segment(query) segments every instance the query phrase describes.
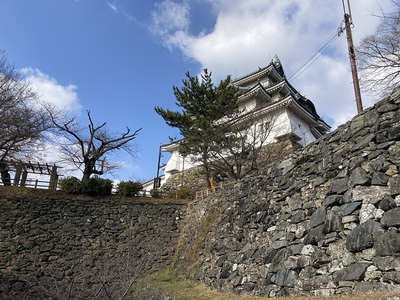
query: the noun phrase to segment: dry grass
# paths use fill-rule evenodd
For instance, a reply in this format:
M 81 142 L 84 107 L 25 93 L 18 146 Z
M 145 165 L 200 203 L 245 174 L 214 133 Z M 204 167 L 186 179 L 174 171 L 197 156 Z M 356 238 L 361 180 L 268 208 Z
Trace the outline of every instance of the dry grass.
M 129 299 L 146 299 L 140 294 L 146 291 L 149 299 L 151 293 L 157 293 L 168 296 L 172 299 L 177 300 L 253 300 L 267 299 L 267 296 L 256 296 L 247 294 L 239 295 L 228 293 L 221 293 L 200 282 L 183 278 L 183 277 L 168 270 L 164 270 L 150 275 L 140 281 L 138 287 Z M 309 300 L 324 299 L 347 300 L 377 300 L 390 299 L 391 297 L 400 296 L 400 291 L 395 292 L 365 293 L 354 295 L 340 295 L 328 297 L 317 296 L 309 297 L 296 296 L 286 297 L 279 297 L 278 300 Z

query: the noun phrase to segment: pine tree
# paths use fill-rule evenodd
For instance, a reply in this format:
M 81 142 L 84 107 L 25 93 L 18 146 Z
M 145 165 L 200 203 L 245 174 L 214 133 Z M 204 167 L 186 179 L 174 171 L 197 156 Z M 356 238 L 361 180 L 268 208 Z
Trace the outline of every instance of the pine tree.
M 171 127 L 178 128 L 183 138 L 179 143 L 179 150 L 182 155 L 192 155 L 200 161 L 204 169 L 204 173 L 207 181 L 211 178 L 211 173 L 209 161 L 211 157 L 210 153 L 216 151 L 223 152 L 224 150 L 220 148 L 222 144 L 217 141 L 221 141 L 229 128 L 228 122 L 238 111 L 238 88 L 232 85 L 230 75 L 216 87 L 212 81 L 212 73 L 204 69 L 200 77 L 192 77 L 188 71 L 186 74 L 186 79 L 182 80 L 183 84 L 183 88 L 173 87 L 174 94 L 176 98 L 176 105 L 181 108 L 181 111 L 173 111 L 155 106 L 155 110 L 165 121 Z

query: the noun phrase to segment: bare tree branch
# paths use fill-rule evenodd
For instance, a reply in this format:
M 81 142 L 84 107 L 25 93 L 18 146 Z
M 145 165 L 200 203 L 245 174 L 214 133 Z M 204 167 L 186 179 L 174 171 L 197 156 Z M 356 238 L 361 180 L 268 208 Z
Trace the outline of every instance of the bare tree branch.
M 82 179 L 88 179 L 92 174 L 101 175 L 115 168 L 117 164 L 107 161 L 105 155 L 119 150 L 125 150 L 130 156 L 134 154 L 130 142 L 135 139 L 142 128 L 138 129 L 133 132 L 127 127 L 126 133 L 118 134 L 112 134 L 106 129 L 106 121 L 96 127 L 89 110 L 87 112 L 89 123 L 86 131 L 80 128 L 76 122 L 75 118 L 70 119 L 65 122 L 60 122 L 54 117 L 51 118 L 54 125 L 58 130 L 60 135 L 67 142 L 61 144 L 61 148 L 67 160 L 72 163 L 84 173 Z M 100 162 L 100 170 L 98 167 Z
M 4 51 L 0 51 L 0 152 L 0 158 L 1 172 L 5 172 L 7 168 L 6 161 L 12 159 L 27 159 L 31 154 L 36 143 L 44 138 L 43 133 L 49 128 L 51 123 L 45 108 L 40 102 L 37 95 L 32 90 L 29 82 L 25 81 L 19 71 L 7 61 Z
M 374 95 L 385 96 L 391 93 L 394 88 L 399 85 L 400 81 L 400 0 L 392 0 L 396 10 L 392 13 L 386 13 L 382 11 L 380 16 L 378 16 L 381 20 L 380 24 L 374 34 L 368 35 L 362 39 L 357 48 L 357 60 L 361 76 L 360 80 L 361 86 L 364 91 Z

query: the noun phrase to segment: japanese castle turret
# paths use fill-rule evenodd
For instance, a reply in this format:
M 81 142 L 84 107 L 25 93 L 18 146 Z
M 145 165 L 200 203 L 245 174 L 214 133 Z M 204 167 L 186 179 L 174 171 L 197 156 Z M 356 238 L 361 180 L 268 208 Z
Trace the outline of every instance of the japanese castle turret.
M 299 147 L 303 147 L 314 141 L 328 132 L 331 127 L 322 120 L 318 114 L 314 105 L 310 100 L 300 94 L 287 80 L 282 65 L 276 56 L 272 62 L 265 67 L 234 80 L 233 84 L 238 87 L 240 92 L 239 101 L 239 107 L 242 112 L 244 117 L 251 118 L 250 124 L 261 128 L 273 120 L 273 127 L 268 137 L 268 143 L 285 140 L 289 140 Z M 161 186 L 173 174 L 178 173 L 193 167 L 197 165 L 188 157 L 184 157 L 179 154 L 179 142 L 161 145 L 161 151 L 170 152 L 172 155 L 168 162 L 161 169 L 165 174 L 160 178 Z

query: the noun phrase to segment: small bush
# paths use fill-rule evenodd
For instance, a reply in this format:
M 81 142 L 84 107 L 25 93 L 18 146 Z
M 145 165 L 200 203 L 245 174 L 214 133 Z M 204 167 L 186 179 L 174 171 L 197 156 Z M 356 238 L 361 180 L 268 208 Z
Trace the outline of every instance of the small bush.
M 161 191 L 157 189 L 151 189 L 150 192 L 150 196 L 154 198 L 160 198 L 161 196 Z
M 80 180 L 75 177 L 67 177 L 65 178 L 60 180 L 59 182 L 61 191 L 63 191 L 69 194 L 80 194 L 82 191 L 82 185 Z
M 97 176 L 95 176 L 88 179 L 83 180 L 82 183 L 82 194 L 83 194 L 91 196 L 104 196 L 111 195 L 113 185 L 111 180 L 107 179 L 104 179 Z
M 124 197 L 129 197 L 138 196 L 138 193 L 143 189 L 143 185 L 139 182 L 126 181 L 126 182 L 123 181 L 118 184 L 117 191 L 118 194 Z
M 180 188 L 177 192 L 177 198 L 180 199 L 194 199 L 195 193 L 191 188 Z

